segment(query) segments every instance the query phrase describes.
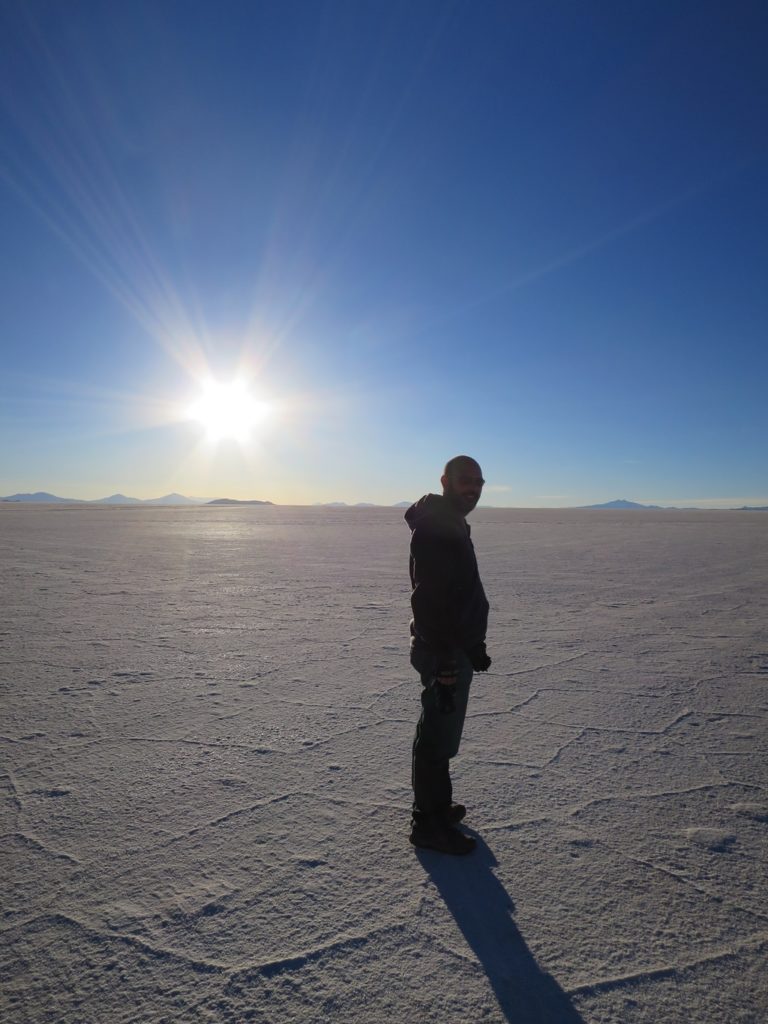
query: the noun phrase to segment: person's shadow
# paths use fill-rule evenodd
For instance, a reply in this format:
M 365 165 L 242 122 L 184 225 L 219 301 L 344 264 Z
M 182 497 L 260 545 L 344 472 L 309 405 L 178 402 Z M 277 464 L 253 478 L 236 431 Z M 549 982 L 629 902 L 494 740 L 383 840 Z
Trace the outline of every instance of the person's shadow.
M 431 878 L 488 978 L 500 1007 L 508 1021 L 517 1024 L 585 1024 L 583 1019 L 554 979 L 539 967 L 512 919 L 515 905 L 491 869 L 498 863 L 489 847 L 476 832 L 467 830 L 478 842 L 475 851 L 466 857 L 454 857 L 417 849 L 417 856 L 425 871 Z

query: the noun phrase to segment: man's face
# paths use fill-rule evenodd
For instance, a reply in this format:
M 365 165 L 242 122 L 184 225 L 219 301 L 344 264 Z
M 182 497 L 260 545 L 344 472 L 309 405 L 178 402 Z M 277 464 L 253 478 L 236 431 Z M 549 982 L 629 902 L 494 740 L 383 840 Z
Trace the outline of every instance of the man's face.
M 480 466 L 476 463 L 463 463 L 448 476 L 442 476 L 443 493 L 464 516 L 468 515 L 476 506 L 481 495 L 484 482 Z

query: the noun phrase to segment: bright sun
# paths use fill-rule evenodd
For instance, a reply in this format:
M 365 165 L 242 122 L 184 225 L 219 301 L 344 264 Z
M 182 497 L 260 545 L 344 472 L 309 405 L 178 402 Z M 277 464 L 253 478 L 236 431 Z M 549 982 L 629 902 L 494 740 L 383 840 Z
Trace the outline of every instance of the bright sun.
M 245 381 L 239 378 L 225 384 L 211 379 L 203 383 L 201 396 L 189 408 L 188 413 L 190 418 L 199 422 L 204 428 L 209 439 L 214 441 L 232 439 L 241 442 L 247 441 L 255 428 L 269 415 L 270 409 L 268 404 L 253 397 Z

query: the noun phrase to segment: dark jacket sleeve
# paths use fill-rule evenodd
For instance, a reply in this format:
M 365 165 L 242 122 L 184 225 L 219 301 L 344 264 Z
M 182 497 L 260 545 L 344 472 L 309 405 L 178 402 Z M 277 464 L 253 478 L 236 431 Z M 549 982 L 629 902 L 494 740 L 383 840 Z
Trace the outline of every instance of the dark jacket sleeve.
M 455 662 L 456 640 L 458 627 L 455 597 L 456 543 L 454 538 L 436 531 L 428 525 L 416 525 L 411 538 L 411 548 L 413 589 L 411 599 L 414 620 L 418 625 L 418 635 L 436 655 L 440 666 L 450 665 Z

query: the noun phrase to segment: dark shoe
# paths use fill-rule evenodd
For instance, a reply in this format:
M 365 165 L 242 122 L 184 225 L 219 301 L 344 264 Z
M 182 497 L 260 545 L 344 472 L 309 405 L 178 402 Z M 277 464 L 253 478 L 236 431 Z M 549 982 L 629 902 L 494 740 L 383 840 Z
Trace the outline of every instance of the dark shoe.
M 464 855 L 470 853 L 475 847 L 476 843 L 474 839 L 443 822 L 433 820 L 428 822 L 414 822 L 409 838 L 412 845 L 420 848 L 431 849 L 440 852 L 455 855 Z

